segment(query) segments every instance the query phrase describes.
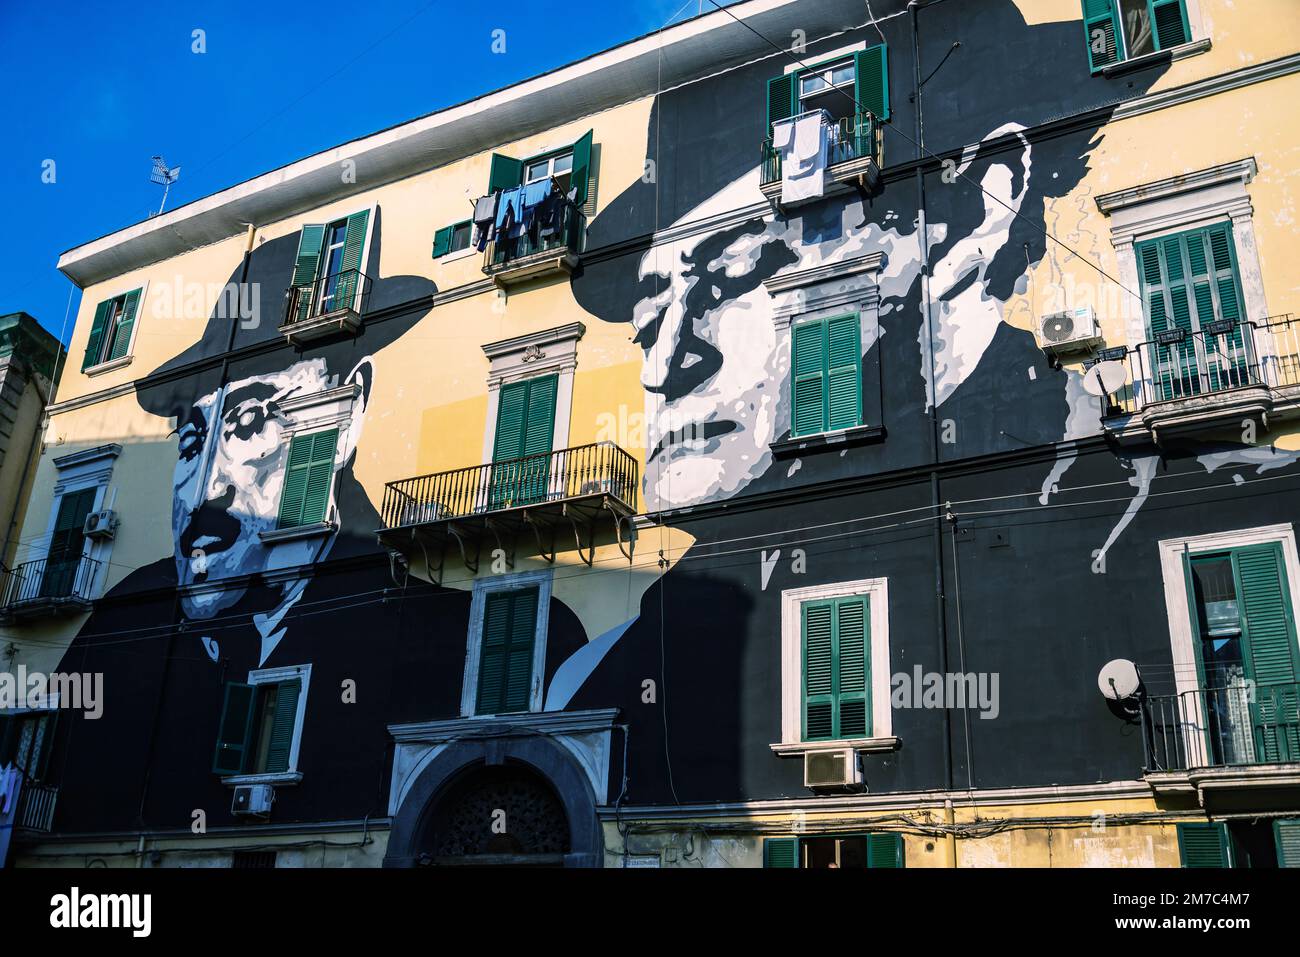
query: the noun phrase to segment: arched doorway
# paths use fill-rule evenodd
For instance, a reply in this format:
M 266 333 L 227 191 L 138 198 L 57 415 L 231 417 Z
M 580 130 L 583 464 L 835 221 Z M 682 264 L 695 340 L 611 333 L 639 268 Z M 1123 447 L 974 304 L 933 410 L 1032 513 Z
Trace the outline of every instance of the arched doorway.
M 571 847 L 569 827 L 563 803 L 547 780 L 526 765 L 509 762 L 497 766 L 473 765 L 454 778 L 435 799 L 419 841 L 418 864 L 434 866 L 563 866 Z

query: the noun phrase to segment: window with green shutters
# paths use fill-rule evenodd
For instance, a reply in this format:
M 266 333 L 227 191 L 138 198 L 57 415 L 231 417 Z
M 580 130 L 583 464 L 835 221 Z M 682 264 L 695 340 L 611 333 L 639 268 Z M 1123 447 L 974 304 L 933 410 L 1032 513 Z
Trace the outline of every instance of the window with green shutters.
M 857 313 L 833 318 L 796 323 L 793 329 L 793 385 L 792 436 L 802 436 L 854 427 L 862 424 L 862 357 L 860 345 L 860 323 Z
M 366 209 L 327 224 L 307 224 L 302 227 L 292 280 L 293 287 L 308 290 L 296 299 L 297 320 L 341 309 L 359 309 L 358 293 L 362 290 L 362 271 L 369 232 L 370 210 Z M 330 242 L 337 235 L 337 242 Z
M 18 712 L 10 715 L 0 715 L 0 769 L 11 764 L 23 771 L 26 778 L 36 781 L 43 780 L 48 770 L 58 713 L 51 710 Z
M 904 842 L 902 834 L 887 832 L 871 832 L 863 834 L 767 838 L 763 840 L 763 867 L 768 868 L 815 868 L 834 867 L 844 869 L 891 869 L 904 867 Z
M 802 732 L 804 741 L 831 740 L 866 737 L 870 735 L 869 599 L 865 596 L 847 597 L 803 602 L 801 607 L 802 649 Z
M 129 355 L 143 289 L 136 289 L 99 303 L 95 311 L 82 366 L 83 371 L 102 364 L 125 358 Z
M 1273 822 L 1278 866 L 1284 868 L 1300 868 L 1300 819 L 1278 819 Z
M 268 773 L 281 773 L 292 770 L 292 748 L 298 731 L 299 707 L 303 689 L 303 679 L 297 677 L 281 681 L 252 683 L 226 683 L 212 770 L 221 775 Z
M 488 187 L 489 193 L 512 188 L 549 176 L 554 176 L 564 190 L 576 189 L 575 202 L 589 218 L 594 215 L 595 188 L 596 178 L 593 163 L 593 131 L 589 130 L 570 146 L 522 159 L 514 158 L 504 154 L 492 154 Z
M 553 447 L 558 377 L 553 375 L 507 383 L 500 388 L 493 446 L 493 464 L 490 488 L 490 508 L 499 509 L 543 501 L 548 494 L 551 454 Z
M 279 512 L 278 527 L 282 529 L 323 522 L 327 520 L 338 432 L 336 428 L 320 432 L 294 435 L 291 441 Z
M 97 493 L 96 487 L 66 492 L 60 497 L 41 583 L 41 595 L 45 597 L 62 597 L 70 595 L 80 586 L 83 591 L 88 585 L 79 574 L 85 553 L 84 525 L 86 518 L 94 509 Z
M 1083 20 L 1090 67 L 1093 73 L 1120 62 L 1172 48 L 1189 42 L 1192 38 L 1184 0 L 1082 0 Z
M 469 248 L 472 229 L 472 221 L 466 220 L 438 230 L 435 234 L 432 253 L 432 258 L 438 258 Z
M 528 711 L 531 704 L 534 678 L 533 671 L 538 612 L 539 588 L 532 587 L 498 592 L 486 596 L 479 653 L 478 679 L 475 714 L 501 714 Z
M 1213 718 L 1207 742 L 1215 763 L 1268 763 L 1300 760 L 1300 653 L 1284 555 L 1280 542 L 1269 542 L 1216 553 L 1195 555 L 1188 560 L 1187 574 L 1192 623 L 1197 637 L 1198 664 Z
M 1225 824 L 1221 822 L 1191 822 L 1177 824 L 1177 833 L 1181 866 L 1187 868 L 1225 868 L 1231 866 L 1229 835 Z
M 1153 342 L 1151 375 L 1157 402 L 1242 385 L 1251 362 L 1252 341 L 1244 322 L 1244 301 L 1231 224 L 1226 222 L 1141 242 L 1135 247 L 1149 332 Z
M 882 121 L 890 119 L 890 105 L 887 45 L 879 44 L 865 50 L 813 64 L 806 68 L 772 77 L 767 84 L 767 132 L 770 136 L 772 123 L 815 109 L 826 109 L 834 119 L 869 112 Z

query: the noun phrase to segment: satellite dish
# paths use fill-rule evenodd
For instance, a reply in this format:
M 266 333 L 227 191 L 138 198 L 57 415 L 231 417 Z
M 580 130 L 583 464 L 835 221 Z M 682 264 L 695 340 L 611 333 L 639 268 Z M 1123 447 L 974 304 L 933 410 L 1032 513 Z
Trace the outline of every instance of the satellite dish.
M 1119 701 L 1133 697 L 1139 689 L 1141 681 L 1136 665 L 1127 659 L 1115 659 L 1104 665 L 1098 676 L 1098 686 L 1103 696 L 1111 700 Z
M 1110 360 L 1097 363 L 1085 373 L 1083 381 L 1084 389 L 1091 395 L 1103 398 L 1118 391 L 1128 384 L 1129 378 L 1127 365 L 1121 360 Z

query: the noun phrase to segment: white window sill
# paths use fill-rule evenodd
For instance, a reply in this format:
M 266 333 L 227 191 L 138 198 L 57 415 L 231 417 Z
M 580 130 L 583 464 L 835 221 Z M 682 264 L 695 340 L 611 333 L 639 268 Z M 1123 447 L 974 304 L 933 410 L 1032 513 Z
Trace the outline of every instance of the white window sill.
M 458 261 L 469 258 L 479 252 L 472 244 L 463 249 L 449 253 L 439 258 L 443 264 Z
M 83 372 L 87 377 L 95 376 L 115 370 L 129 365 L 133 361 L 133 356 L 127 355 L 115 360 L 104 362 L 88 368 Z
M 771 750 L 780 757 L 801 757 L 806 753 L 850 748 L 856 751 L 874 752 L 896 751 L 902 742 L 896 735 L 879 737 L 816 741 L 810 742 L 797 742 L 775 743 L 770 745 Z
M 296 785 L 301 782 L 303 776 L 301 772 L 293 771 L 284 772 L 228 775 L 221 778 L 223 784 L 231 787 L 263 784 L 277 786 L 287 786 Z
M 265 544 L 275 544 L 324 536 L 335 532 L 339 526 L 331 522 L 319 522 L 283 529 L 266 530 L 259 532 L 259 538 Z
M 1108 78 L 1139 70 L 1161 62 L 1167 59 L 1174 61 L 1207 52 L 1211 49 L 1211 40 L 1207 37 L 1163 50 L 1119 62 L 1102 68 L 1099 73 Z

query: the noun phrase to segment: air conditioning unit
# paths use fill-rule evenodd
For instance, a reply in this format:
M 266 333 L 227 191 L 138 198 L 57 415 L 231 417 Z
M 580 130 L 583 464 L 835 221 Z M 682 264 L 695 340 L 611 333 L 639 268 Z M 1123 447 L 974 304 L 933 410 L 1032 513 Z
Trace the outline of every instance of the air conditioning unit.
M 1102 338 L 1094 310 L 1090 307 L 1082 307 L 1075 310 L 1055 313 L 1040 318 L 1040 337 L 1043 349 L 1048 352 L 1059 353 L 1086 350 L 1100 343 Z
M 583 483 L 580 488 L 580 495 L 597 494 L 614 494 L 615 490 L 615 482 L 611 479 L 601 479 L 597 480 L 590 480 Z
M 265 818 L 269 816 L 274 799 L 274 787 L 264 784 L 240 785 L 235 788 L 232 802 L 231 811 L 234 816 Z
M 87 514 L 83 527 L 83 534 L 86 538 L 107 540 L 113 538 L 117 520 L 115 510 L 105 509 Z
M 831 750 L 807 751 L 804 755 L 804 786 L 811 789 L 856 789 L 861 787 L 862 777 L 857 752 L 850 747 Z

